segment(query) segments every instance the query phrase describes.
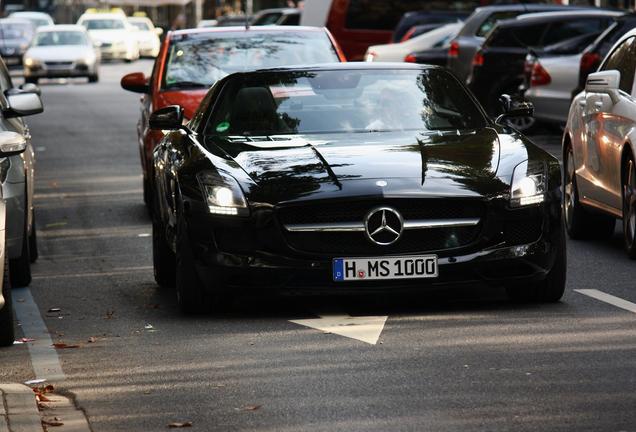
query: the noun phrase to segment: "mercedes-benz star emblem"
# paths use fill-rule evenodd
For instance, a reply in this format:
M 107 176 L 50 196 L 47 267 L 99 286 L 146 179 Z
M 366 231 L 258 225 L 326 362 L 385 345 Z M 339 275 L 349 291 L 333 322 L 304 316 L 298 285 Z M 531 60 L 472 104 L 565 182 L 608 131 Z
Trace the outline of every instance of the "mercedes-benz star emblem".
M 364 221 L 366 237 L 375 244 L 385 246 L 393 244 L 401 237 L 403 229 L 403 219 L 399 212 L 394 209 L 387 207 L 382 207 L 371 210 L 365 217 Z

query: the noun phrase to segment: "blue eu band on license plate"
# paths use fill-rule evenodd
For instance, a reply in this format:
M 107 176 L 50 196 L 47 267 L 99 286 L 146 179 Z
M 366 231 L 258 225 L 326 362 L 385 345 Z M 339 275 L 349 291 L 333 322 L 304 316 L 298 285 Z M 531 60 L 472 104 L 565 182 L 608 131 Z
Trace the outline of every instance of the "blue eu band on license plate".
M 424 256 L 390 257 L 372 258 L 338 258 L 333 260 L 333 281 L 339 281 L 385 280 L 421 278 L 431 278 L 438 277 L 438 262 L 436 255 L 426 255 Z

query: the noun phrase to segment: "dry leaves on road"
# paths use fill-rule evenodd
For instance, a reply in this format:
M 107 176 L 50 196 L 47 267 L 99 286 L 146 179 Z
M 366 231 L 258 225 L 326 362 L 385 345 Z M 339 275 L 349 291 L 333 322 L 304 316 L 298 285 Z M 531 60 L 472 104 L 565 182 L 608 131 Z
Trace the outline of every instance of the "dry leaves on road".
M 51 345 L 57 349 L 69 349 L 80 348 L 80 345 L 76 344 L 57 343 L 53 343 L 55 344 Z
M 64 424 L 59 417 L 55 417 L 52 419 L 44 419 L 42 420 L 42 424 L 45 426 L 49 426 L 54 427 L 63 426 Z
M 168 424 L 168 427 L 171 428 L 179 428 L 192 427 L 192 422 L 188 421 L 184 422 L 173 422 Z
M 258 410 L 263 406 L 261 405 L 248 405 L 241 408 L 239 408 L 236 410 L 243 411 L 254 411 Z

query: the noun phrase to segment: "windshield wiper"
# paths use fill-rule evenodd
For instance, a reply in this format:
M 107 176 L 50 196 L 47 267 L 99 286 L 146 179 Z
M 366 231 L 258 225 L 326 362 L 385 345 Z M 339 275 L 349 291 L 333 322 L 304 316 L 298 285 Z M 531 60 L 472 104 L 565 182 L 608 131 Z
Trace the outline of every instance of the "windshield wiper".
M 208 84 L 198 82 L 188 81 L 179 81 L 181 82 L 177 82 L 169 84 L 166 88 L 170 89 L 171 88 L 206 88 L 211 86 Z

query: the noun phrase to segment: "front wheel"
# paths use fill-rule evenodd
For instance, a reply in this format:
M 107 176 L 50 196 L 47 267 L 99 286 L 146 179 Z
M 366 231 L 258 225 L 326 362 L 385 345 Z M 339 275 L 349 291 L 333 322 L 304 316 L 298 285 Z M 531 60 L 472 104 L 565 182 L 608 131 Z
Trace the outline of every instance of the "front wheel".
M 624 167 L 623 184 L 623 233 L 625 250 L 630 258 L 636 259 L 636 168 L 633 156 L 630 156 L 625 163 Z
M 205 293 L 205 289 L 197 274 L 194 261 L 194 257 L 183 221 L 179 221 L 177 230 L 176 253 L 176 292 L 178 305 L 181 312 L 188 315 L 203 313 L 209 306 Z
M 88 82 L 91 83 L 97 83 L 99 80 L 99 75 L 97 74 L 93 74 L 88 76 Z
M 8 346 L 13 344 L 15 336 L 14 331 L 13 315 L 12 294 L 11 292 L 9 264 L 5 254 L 4 272 L 2 279 L 2 294 L 6 303 L 0 310 L 0 346 Z
M 165 288 L 174 287 L 175 283 L 175 255 L 169 247 L 165 239 L 165 235 L 160 222 L 155 215 L 152 219 L 152 236 L 153 260 L 154 278 L 158 285 Z
M 36 224 L 35 211 L 33 211 L 32 218 L 31 233 L 29 236 L 29 244 L 30 262 L 35 263 L 39 257 L 39 253 L 37 243 Z
M 24 228 L 22 238 L 22 248 L 21 255 L 17 258 L 9 260 L 12 285 L 18 287 L 24 287 L 29 285 L 32 279 L 31 272 L 31 256 L 29 248 L 30 244 L 27 226 L 27 219 L 25 214 Z

